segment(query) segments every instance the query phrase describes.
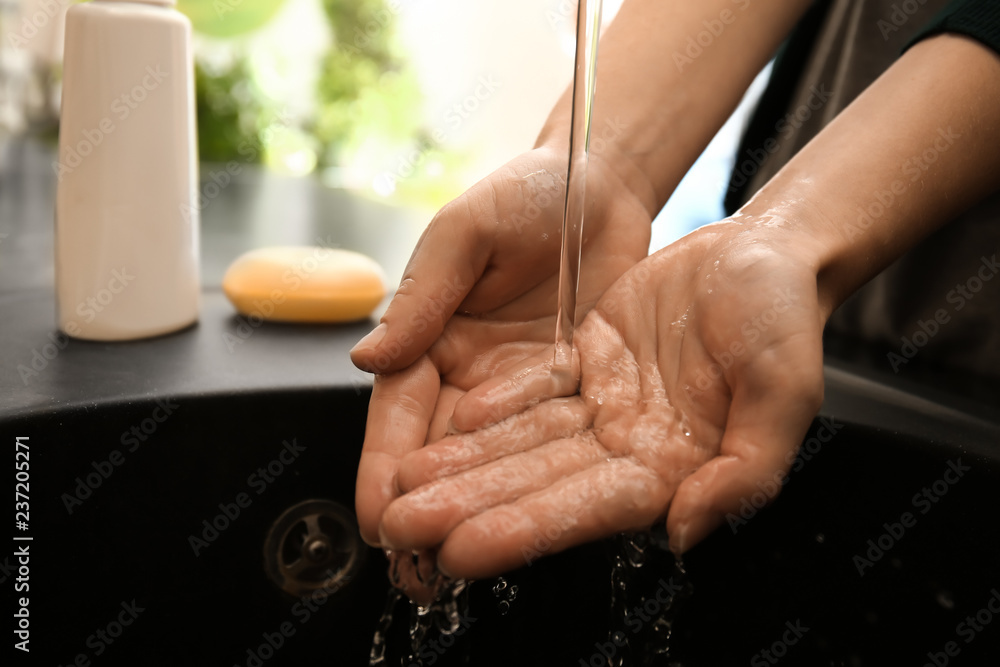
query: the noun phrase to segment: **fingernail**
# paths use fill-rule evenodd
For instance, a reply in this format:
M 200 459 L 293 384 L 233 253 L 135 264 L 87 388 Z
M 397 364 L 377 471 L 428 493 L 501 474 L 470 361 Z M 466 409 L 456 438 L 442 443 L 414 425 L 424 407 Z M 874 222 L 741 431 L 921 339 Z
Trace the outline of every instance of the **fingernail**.
M 703 515 L 681 525 L 670 538 L 670 550 L 677 556 L 681 556 L 711 534 L 721 523 L 723 518 L 721 514 L 712 513 Z
M 351 349 L 350 353 L 353 354 L 356 352 L 376 348 L 385 336 L 388 328 L 385 323 L 381 323 L 368 334 L 364 337 Z
M 688 545 L 687 535 L 688 531 L 688 525 L 684 524 L 669 537 L 669 549 L 678 558 L 682 556 L 687 549 Z
M 379 528 L 379 538 L 380 544 L 383 548 L 391 550 L 396 550 L 396 548 L 387 537 L 384 525 L 380 523 Z
M 446 579 L 450 580 L 454 579 L 448 570 L 441 564 L 440 560 L 438 560 L 435 565 L 437 571 L 440 575 Z

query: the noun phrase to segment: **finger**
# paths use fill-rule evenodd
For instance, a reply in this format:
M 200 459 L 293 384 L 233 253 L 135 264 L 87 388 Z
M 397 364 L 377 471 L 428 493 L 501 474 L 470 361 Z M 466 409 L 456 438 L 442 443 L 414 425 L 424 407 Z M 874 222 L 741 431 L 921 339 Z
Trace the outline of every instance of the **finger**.
M 494 576 L 531 563 L 538 558 L 623 531 L 646 529 L 661 517 L 672 492 L 654 473 L 628 457 L 603 460 L 586 470 L 558 481 L 542 491 L 520 498 L 515 502 L 494 507 L 459 524 L 447 537 L 438 553 L 438 568 L 448 576 L 470 578 Z
M 376 373 L 392 372 L 406 367 L 423 354 L 440 335 L 446 323 L 483 273 L 489 259 L 490 241 L 479 231 L 483 228 L 472 219 L 478 213 L 463 203 L 471 199 L 463 197 L 442 209 L 424 232 L 404 272 L 403 278 L 378 326 L 351 350 L 352 361 L 363 370 Z
M 439 374 L 427 357 L 423 357 L 410 368 L 394 374 L 376 376 L 368 413 L 365 436 L 358 471 L 356 490 L 356 508 L 361 535 L 369 544 L 378 545 L 378 526 L 385 509 L 397 495 L 394 481 L 401 458 L 424 445 L 439 389 Z
M 543 444 L 529 451 L 518 453 L 427 485 L 396 500 L 385 512 L 380 530 L 383 542 L 395 549 L 415 550 L 437 546 L 460 523 L 495 506 L 513 502 L 524 496 L 547 488 L 562 479 L 607 458 L 608 452 L 598 445 L 592 435 L 588 438 L 559 440 Z
M 720 449 L 720 455 L 707 463 L 682 482 L 671 505 L 667 523 L 672 549 L 677 553 L 683 553 L 702 540 L 728 518 L 731 528 L 740 525 L 740 506 L 749 501 L 756 505 L 773 500 L 778 494 L 804 435 L 822 400 L 822 351 L 811 350 L 796 358 L 795 363 L 776 361 L 773 355 L 764 354 L 740 375 L 744 380 L 736 386 Z
M 441 336 L 428 350 L 428 355 L 448 383 L 469 390 L 497 375 L 503 375 L 526 359 L 537 354 L 551 343 L 553 325 L 548 327 L 545 321 L 523 321 L 515 322 L 493 321 L 471 317 L 455 316 L 449 322 Z
M 464 393 L 460 388 L 442 382 L 440 390 L 426 437 L 426 443 L 434 443 L 445 437 L 449 431 L 449 423 L 455 404 Z
M 570 437 L 586 429 L 592 417 L 580 399 L 575 397 L 566 399 L 554 399 L 488 428 L 467 434 L 453 435 L 408 454 L 400 463 L 397 484 L 400 492 L 407 493 L 430 482 L 456 474 L 519 452 L 526 451 L 545 443 Z
M 441 575 L 436 572 L 436 554 L 430 549 L 417 554 L 407 551 L 390 551 L 386 554 L 389 559 L 389 577 L 392 584 L 407 595 L 412 602 L 425 607 L 434 601 L 437 581 Z
M 545 350 L 526 359 L 515 368 L 486 380 L 472 389 L 456 402 L 451 425 L 459 432 L 470 432 L 498 422 L 551 398 L 570 396 L 578 391 L 580 376 L 580 354 L 573 349 L 571 367 L 567 370 L 555 368 L 554 346 L 549 346 Z

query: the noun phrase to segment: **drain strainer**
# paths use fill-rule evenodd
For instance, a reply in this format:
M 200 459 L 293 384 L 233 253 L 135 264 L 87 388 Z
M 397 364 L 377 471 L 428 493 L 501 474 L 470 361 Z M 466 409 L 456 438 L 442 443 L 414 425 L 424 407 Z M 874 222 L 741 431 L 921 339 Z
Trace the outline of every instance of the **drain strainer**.
M 367 547 L 360 537 L 355 516 L 340 504 L 329 500 L 315 499 L 302 502 L 286 510 L 270 528 L 264 546 L 265 567 L 268 575 L 279 588 L 294 596 L 302 596 L 321 589 L 330 595 L 344 587 L 359 570 Z

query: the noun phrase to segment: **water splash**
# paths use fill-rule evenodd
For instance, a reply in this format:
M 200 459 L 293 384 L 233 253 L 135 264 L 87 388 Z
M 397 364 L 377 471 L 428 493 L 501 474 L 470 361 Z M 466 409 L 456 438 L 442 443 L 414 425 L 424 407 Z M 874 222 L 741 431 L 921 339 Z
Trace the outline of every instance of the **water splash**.
M 624 667 L 628 665 L 647 667 L 666 665 L 670 667 L 682 667 L 681 663 L 671 660 L 670 645 L 674 622 L 680 609 L 693 591 L 682 561 L 669 550 L 667 535 L 661 527 L 645 533 L 620 534 L 610 541 L 611 579 L 611 622 L 608 633 L 608 641 L 622 649 L 609 659 L 610 667 Z
M 370 656 L 369 667 L 382 667 L 387 665 L 386 652 L 388 644 L 388 633 L 391 626 L 396 605 L 403 598 L 403 592 L 393 587 L 389 587 L 386 604 L 376 626 Z
M 436 572 L 430 581 L 420 582 L 432 592 L 426 605 L 408 600 L 409 621 L 408 630 L 408 641 L 405 658 L 401 663 L 411 667 L 422 667 L 438 660 L 443 646 L 452 647 L 457 641 L 441 641 L 442 637 L 449 636 L 454 639 L 467 628 L 471 617 L 469 610 L 468 582 L 464 580 L 450 580 Z M 389 578 L 392 585 L 388 591 L 386 604 L 376 626 L 370 654 L 369 667 L 386 667 L 391 664 L 387 655 L 390 639 L 390 632 L 399 603 L 406 597 L 407 580 L 412 573 L 400 572 L 410 566 L 414 567 L 412 574 L 419 574 L 419 564 L 415 558 L 411 561 L 408 555 L 389 552 Z M 433 660 L 424 658 L 429 654 L 434 656 Z M 464 656 L 466 663 L 468 659 L 467 652 Z
M 497 610 L 500 615 L 505 616 L 509 613 L 512 603 L 517 598 L 518 590 L 518 585 L 510 585 L 504 577 L 499 577 L 493 587 L 493 594 L 498 599 Z

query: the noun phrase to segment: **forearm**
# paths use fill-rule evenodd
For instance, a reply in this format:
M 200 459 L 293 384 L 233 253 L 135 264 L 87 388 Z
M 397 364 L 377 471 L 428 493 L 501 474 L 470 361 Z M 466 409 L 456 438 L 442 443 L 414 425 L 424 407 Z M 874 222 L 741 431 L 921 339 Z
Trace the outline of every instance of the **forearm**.
M 811 2 L 803 0 L 627 0 L 600 41 L 591 148 L 599 157 L 610 161 L 631 190 L 640 197 L 652 216 L 656 215 L 681 178 L 739 102 L 746 89 Z M 571 99 L 567 90 L 551 113 L 536 143 L 564 152 L 568 150 Z M 603 139 L 604 151 L 597 151 L 592 142 L 597 138 Z
M 963 37 L 942 34 L 915 45 L 783 168 L 740 212 L 751 225 L 772 224 L 759 232 L 772 238 L 783 235 L 814 263 L 821 304 L 827 316 L 847 297 L 913 245 L 1000 186 L 1000 57 L 977 42 Z

